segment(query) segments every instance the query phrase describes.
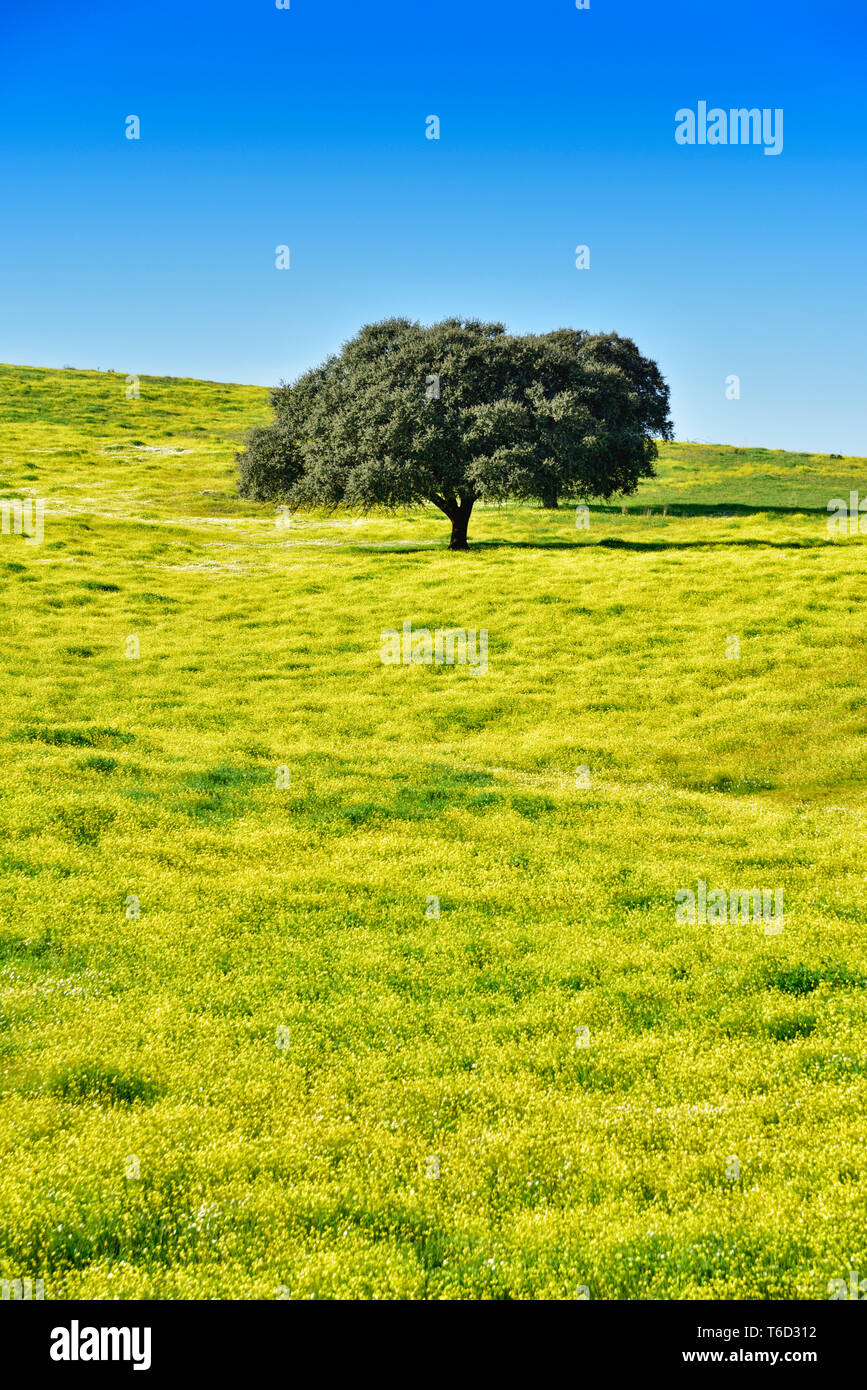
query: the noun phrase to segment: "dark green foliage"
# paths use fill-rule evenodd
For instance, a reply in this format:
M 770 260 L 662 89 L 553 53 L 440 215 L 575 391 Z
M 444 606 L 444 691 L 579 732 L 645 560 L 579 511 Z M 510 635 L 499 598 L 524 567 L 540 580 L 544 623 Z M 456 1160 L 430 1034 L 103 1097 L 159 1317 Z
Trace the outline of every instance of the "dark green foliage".
M 561 495 L 577 501 L 634 493 L 641 478 L 654 476 L 653 464 L 657 456 L 656 438 L 671 439 L 668 389 L 655 363 L 641 355 L 633 341 L 615 334 L 595 335 L 562 328 L 546 335 L 524 339 L 529 355 L 524 367 L 531 410 L 527 425 L 528 450 L 523 478 L 515 480 L 512 493 L 526 497 L 541 497 L 546 506 L 556 506 Z
M 270 427 L 257 427 L 251 430 L 248 436 L 246 449 L 237 456 L 239 465 L 239 493 L 243 497 L 267 501 L 278 501 L 285 498 L 301 474 L 300 453 L 294 444 L 292 435 L 283 422 L 279 421 Z
M 259 500 L 281 501 L 294 508 L 344 505 L 365 510 L 433 503 L 452 521 L 451 549 L 466 549 L 467 524 L 476 499 L 533 498 L 555 507 L 560 497 L 581 500 L 634 492 L 640 479 L 654 476 L 655 436 L 669 439 L 668 390 L 655 364 L 640 355 L 632 340 L 562 329 L 546 335 L 509 336 L 501 324 L 451 319 L 428 327 L 401 318 L 367 326 L 324 364 L 272 393 L 274 424 L 252 431 L 239 461 L 241 495 Z

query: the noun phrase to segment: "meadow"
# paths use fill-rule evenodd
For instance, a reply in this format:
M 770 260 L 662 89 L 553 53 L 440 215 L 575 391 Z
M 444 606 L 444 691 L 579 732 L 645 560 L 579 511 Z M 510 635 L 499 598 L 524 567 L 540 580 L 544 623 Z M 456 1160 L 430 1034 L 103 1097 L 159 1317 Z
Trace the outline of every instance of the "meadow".
M 867 487 L 867 460 L 681 443 L 663 445 L 658 477 L 625 502 L 593 507 L 584 531 L 571 508 L 476 507 L 467 554 L 447 551 L 448 527 L 433 508 L 390 516 L 310 515 L 276 526 L 274 508 L 237 499 L 234 456 L 246 429 L 269 418 L 262 388 L 142 376 L 139 399 L 126 399 L 124 374 L 0 366 L 0 498 L 45 498 L 44 541 L 1 535 L 4 784 L 0 810 L 0 1279 L 43 1278 L 46 1299 L 825 1299 L 830 1280 L 866 1273 L 864 1104 L 867 1067 L 865 904 L 865 539 L 828 536 L 827 501 Z M 408 619 L 417 627 L 488 629 L 490 669 L 380 663 L 380 634 Z M 784 890 L 784 930 L 678 923 L 674 895 L 697 885 Z

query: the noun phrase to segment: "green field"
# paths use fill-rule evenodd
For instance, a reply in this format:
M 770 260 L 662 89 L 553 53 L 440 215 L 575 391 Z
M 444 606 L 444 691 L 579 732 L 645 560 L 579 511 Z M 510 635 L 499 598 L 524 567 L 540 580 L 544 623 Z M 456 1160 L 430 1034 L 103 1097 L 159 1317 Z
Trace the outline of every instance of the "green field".
M 128 401 L 123 374 L 0 367 L 0 498 L 45 498 L 44 541 L 1 535 L 4 755 L 0 963 L 0 1279 L 43 1278 L 46 1298 L 356 1298 L 827 1299 L 829 1279 L 867 1276 L 865 1090 L 867 1072 L 865 539 L 828 537 L 827 500 L 867 486 L 867 461 L 684 444 L 664 445 L 657 479 L 576 529 L 574 509 L 476 508 L 467 554 L 447 551 L 448 527 L 435 509 L 389 516 L 313 515 L 276 527 L 274 509 L 236 498 L 233 457 L 248 426 L 269 418 L 264 389 L 149 377 Z M 490 668 L 381 664 L 380 634 L 408 619 L 414 627 L 488 629 Z M 784 930 L 677 923 L 674 895 L 702 880 L 712 888 L 784 890 Z

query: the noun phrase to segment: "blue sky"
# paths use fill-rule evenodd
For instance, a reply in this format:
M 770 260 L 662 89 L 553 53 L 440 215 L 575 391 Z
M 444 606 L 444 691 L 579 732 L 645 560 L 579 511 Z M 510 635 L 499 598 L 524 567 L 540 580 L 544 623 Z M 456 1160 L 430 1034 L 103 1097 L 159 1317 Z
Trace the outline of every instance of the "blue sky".
M 867 6 L 860 0 L 597 0 L 579 12 L 572 0 L 292 0 L 288 12 L 268 0 L 149 0 L 143 4 L 6 1 L 0 24 L 0 361 L 272 384 L 313 365 L 368 321 L 400 313 L 427 322 L 450 314 L 500 320 L 515 332 L 571 326 L 631 335 L 669 379 L 678 438 L 867 455 L 865 213 Z M 704 100 L 711 106 L 784 109 L 784 148 L 778 157 L 753 146 L 679 146 L 674 113 Z M 275 247 L 290 246 L 291 269 L 275 269 Z M 575 269 L 576 245 L 590 246 L 590 269 Z M 125 139 L 126 116 L 140 117 L 141 139 Z M 440 140 L 425 139 L 426 116 L 440 117 Z M 740 400 L 725 398 L 730 375 L 740 377 Z

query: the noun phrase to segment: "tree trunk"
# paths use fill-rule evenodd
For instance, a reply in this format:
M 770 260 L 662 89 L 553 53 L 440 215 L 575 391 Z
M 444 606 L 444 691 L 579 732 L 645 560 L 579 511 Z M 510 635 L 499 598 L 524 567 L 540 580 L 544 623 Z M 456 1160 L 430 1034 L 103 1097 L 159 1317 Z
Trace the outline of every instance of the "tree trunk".
M 474 496 L 459 500 L 453 496 L 448 497 L 437 494 L 432 494 L 429 499 L 444 513 L 452 524 L 452 528 L 449 549 L 454 550 L 468 550 L 467 532 L 470 518 L 475 500 Z
M 449 547 L 450 550 L 468 550 L 467 532 L 474 499 L 460 501 L 450 513 L 450 519 L 452 523 L 452 529 Z
M 546 509 L 559 509 L 558 495 L 557 495 L 556 491 L 545 494 L 543 498 L 543 507 Z

